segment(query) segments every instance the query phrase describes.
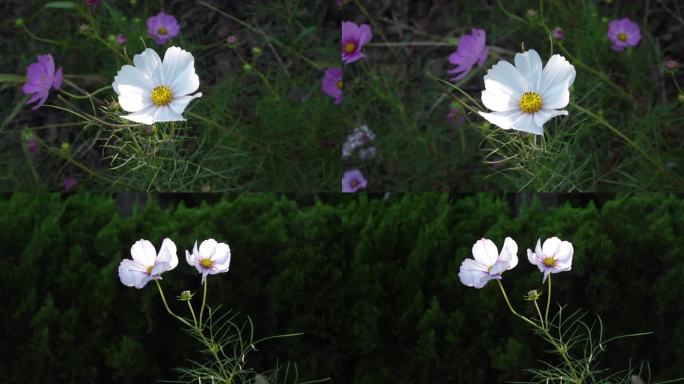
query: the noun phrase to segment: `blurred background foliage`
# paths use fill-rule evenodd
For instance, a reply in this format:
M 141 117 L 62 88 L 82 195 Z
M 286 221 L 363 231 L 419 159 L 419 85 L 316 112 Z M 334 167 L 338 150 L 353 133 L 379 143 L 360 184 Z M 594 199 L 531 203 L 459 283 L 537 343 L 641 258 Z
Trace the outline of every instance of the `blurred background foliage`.
M 175 378 L 174 367 L 186 366 L 197 347 L 165 312 L 153 285 L 140 290 L 125 287 L 118 281 L 116 268 L 135 240 L 146 237 L 158 247 L 164 237 L 171 237 L 178 245 L 180 264 L 161 281 L 169 299 L 184 289 L 199 290 L 200 274 L 186 265 L 183 254 L 197 240 L 213 237 L 230 244 L 233 256 L 230 272 L 209 278 L 208 304 L 229 307 L 254 320 L 256 337 L 303 331 L 303 336 L 268 342 L 252 354 L 248 364 L 258 371 L 295 360 L 302 380 L 330 377 L 337 383 L 498 383 L 529 378 L 524 368 L 541 368 L 539 360 L 548 359 L 543 344 L 509 313 L 495 285 L 476 290 L 459 284 L 457 269 L 475 241 L 485 235 L 500 246 L 507 235 L 519 242 L 519 267 L 505 273 L 503 281 L 516 308 L 527 314 L 532 309 L 521 298 L 530 289 L 542 289 L 542 276 L 526 259 L 526 250 L 540 238 L 556 235 L 573 243 L 575 248 L 573 271 L 554 276 L 554 302 L 602 315 L 608 337 L 637 331 L 655 331 L 653 335 L 621 341 L 609 347 L 604 366 L 613 372 L 649 361 L 653 379 L 676 378 L 684 364 L 684 312 L 681 295 L 684 284 L 683 235 L 684 231 L 684 199 L 662 194 L 608 196 L 604 195 L 469 195 L 425 194 L 362 196 L 249 194 L 240 196 L 194 195 L 142 195 L 146 203 L 129 206 L 130 195 L 100 195 L 17 194 L 0 196 L 0 274 L 2 327 L 0 333 L 0 377 L 7 383 L 146 383 Z M 171 305 L 182 313 L 181 303 L 172 300 Z

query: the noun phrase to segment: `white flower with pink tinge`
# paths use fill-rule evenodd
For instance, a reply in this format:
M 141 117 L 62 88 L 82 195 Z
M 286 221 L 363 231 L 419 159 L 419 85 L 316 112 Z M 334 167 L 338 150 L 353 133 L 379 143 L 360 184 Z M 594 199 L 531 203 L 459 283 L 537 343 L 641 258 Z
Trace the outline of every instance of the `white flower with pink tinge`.
M 121 261 L 118 270 L 120 280 L 125 286 L 141 289 L 151 280 L 161 280 L 161 273 L 174 269 L 178 263 L 176 244 L 171 240 L 167 238 L 163 240 L 159 253 L 157 254 L 156 250 L 152 243 L 147 240 L 142 239 L 134 243 L 131 248 L 131 255 L 132 259 L 125 259 Z
M 528 249 L 528 261 L 538 267 L 540 271 L 544 273 L 543 281 L 544 283 L 550 273 L 556 273 L 571 270 L 572 261 L 574 250 L 572 244 L 567 241 L 561 241 L 558 237 L 553 237 L 546 240 L 542 245 L 539 238 L 536 246 L 535 253 Z
M 209 239 L 202 242 L 198 249 L 196 241 L 191 255 L 186 249 L 186 259 L 189 265 L 194 266 L 202 275 L 202 284 L 204 284 L 207 275 L 228 272 L 231 258 L 230 247 L 224 243 L 219 243 L 213 239 Z
M 490 280 L 501 279 L 501 274 L 505 271 L 514 268 L 518 262 L 517 254 L 518 248 L 516 242 L 509 237 L 506 237 L 500 254 L 495 244 L 491 240 L 483 238 L 479 240 L 473 245 L 472 250 L 473 259 L 466 259 L 462 262 L 459 273 L 459 278 L 463 285 L 480 289 L 485 286 Z

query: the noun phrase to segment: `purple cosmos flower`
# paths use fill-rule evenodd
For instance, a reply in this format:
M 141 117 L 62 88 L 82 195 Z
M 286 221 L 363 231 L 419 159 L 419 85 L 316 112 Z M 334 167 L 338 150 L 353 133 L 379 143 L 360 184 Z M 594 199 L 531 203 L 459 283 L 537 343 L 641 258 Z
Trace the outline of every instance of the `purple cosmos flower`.
M 546 239 L 542 246 L 539 238 L 534 253 L 529 248 L 527 251 L 528 255 L 528 259 L 532 264 L 537 265 L 540 271 L 544 273 L 543 281 L 544 283 L 550 273 L 556 273 L 571 270 L 572 259 L 574 251 L 571 243 L 567 241 L 562 241 L 556 237 Z
M 678 68 L 678 63 L 676 60 L 672 59 L 671 59 L 667 61 L 666 60 L 665 67 L 669 70 L 673 71 Z
M 237 36 L 233 35 L 229 35 L 226 40 L 228 44 L 235 44 L 237 41 Z
M 518 248 L 516 242 L 509 237 L 506 237 L 500 255 L 496 246 L 491 240 L 483 238 L 479 240 L 473 245 L 472 250 L 473 259 L 465 259 L 460 266 L 459 274 L 459 279 L 464 285 L 478 289 L 484 287 L 490 280 L 497 279 L 501 279 L 501 274 L 505 271 L 514 268 L 518 262 L 517 254 Z
M 74 177 L 68 177 L 63 180 L 63 185 L 65 192 L 69 192 L 73 187 L 77 185 L 77 179 Z
M 34 154 L 38 153 L 39 147 L 38 148 L 38 143 L 35 137 L 33 136 L 32 136 L 28 139 L 27 144 L 27 149 L 30 153 Z
M 132 287 L 139 289 L 143 288 L 149 281 L 161 279 L 161 274 L 167 271 L 174 269 L 178 263 L 176 244 L 171 240 L 167 238 L 163 240 L 159 253 L 157 254 L 155 247 L 150 241 L 142 239 L 133 244 L 130 251 L 131 255 L 131 259 L 125 259 L 121 261 L 118 270 L 120 280 L 125 286 Z
M 342 23 L 342 42 L 341 46 L 342 50 L 342 61 L 347 64 L 349 64 L 366 56 L 361 51 L 362 47 L 372 39 L 372 33 L 371 28 L 368 24 L 363 24 L 360 26 L 352 22 L 347 21 Z
M 164 12 L 160 12 L 159 14 L 149 17 L 147 21 L 148 35 L 155 38 L 157 44 L 161 45 L 165 44 L 169 40 L 179 35 L 180 31 L 180 27 L 176 19 L 173 15 L 165 14 Z
M 122 34 L 118 34 L 116 37 L 117 42 L 119 42 L 121 44 L 125 44 L 127 43 L 127 39 L 126 35 Z
M 343 87 L 342 74 L 342 69 L 335 67 L 326 69 L 322 83 L 322 92 L 334 98 L 335 98 L 334 104 L 340 104 L 342 101 L 342 91 Z
M 556 27 L 552 32 L 553 37 L 559 40 L 563 39 L 564 35 L 564 31 L 562 28 L 558 27 Z
M 95 6 L 99 4 L 100 2 L 100 0 L 87 0 L 85 1 L 88 6 Z
M 29 104 L 38 101 L 38 103 L 31 109 L 35 110 L 44 104 L 48 96 L 50 89 L 59 89 L 62 81 L 62 70 L 61 66 L 56 72 L 53 56 L 50 53 L 37 56 L 37 62 L 29 65 L 27 69 L 27 82 L 23 85 L 22 90 L 25 94 L 34 94 L 26 103 Z
M 459 40 L 457 51 L 451 54 L 448 59 L 450 63 L 458 66 L 446 72 L 457 75 L 450 80 L 457 81 L 465 77 L 476 63 L 480 68 L 485 62 L 487 58 L 489 50 L 485 45 L 486 39 L 486 32 L 482 29 L 476 29 L 474 28 L 471 35 L 465 34 Z
M 609 27 L 607 35 L 609 40 L 612 42 L 612 49 L 617 52 L 622 51 L 627 47 L 631 46 L 635 46 L 639 43 L 641 36 L 639 26 L 627 18 L 617 19 L 613 20 L 609 23 Z
M 357 192 L 358 190 L 366 188 L 367 184 L 367 181 L 364 177 L 361 171 L 357 169 L 352 169 L 345 172 L 342 179 L 342 192 L 349 193 Z
M 186 260 L 190 266 L 194 266 L 202 275 L 202 284 L 205 284 L 207 274 L 216 274 L 228 271 L 231 259 L 231 254 L 229 246 L 224 243 L 219 243 L 213 239 L 207 239 L 201 243 L 198 250 L 196 241 L 191 255 L 186 249 Z

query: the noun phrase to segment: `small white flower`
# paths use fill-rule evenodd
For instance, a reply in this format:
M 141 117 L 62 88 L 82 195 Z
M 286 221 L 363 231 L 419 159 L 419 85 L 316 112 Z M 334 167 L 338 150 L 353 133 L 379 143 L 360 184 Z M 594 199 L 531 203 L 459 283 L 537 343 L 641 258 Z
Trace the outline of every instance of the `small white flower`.
M 355 128 L 352 134 L 348 135 L 347 139 L 343 146 L 343 157 L 349 157 L 357 147 L 362 147 L 371 141 L 375 139 L 375 134 L 365 124 L 359 128 Z M 364 154 L 365 155 L 372 157 L 375 155 L 375 148 L 371 151 Z M 360 153 L 363 150 L 359 150 Z M 361 153 L 358 154 L 361 156 Z M 361 157 L 363 159 L 365 158 Z
M 115 77 L 112 87 L 118 95 L 119 103 L 124 110 L 131 113 L 121 117 L 135 122 L 150 125 L 156 122 L 184 121 L 182 114 L 191 100 L 202 96 L 202 92 L 190 95 L 199 88 L 199 79 L 195 72 L 193 55 L 188 52 L 175 46 L 167 49 L 165 53 L 163 63 L 155 51 L 149 48 L 133 57 L 134 66 L 124 65 Z
M 125 285 L 129 287 L 143 288 L 150 280 L 161 279 L 161 273 L 174 269 L 178 263 L 175 243 L 166 237 L 163 241 L 158 255 L 152 243 L 147 240 L 142 239 L 134 243 L 131 248 L 131 253 L 132 259 L 125 259 L 121 261 L 118 270 L 120 281 Z
M 515 55 L 515 66 L 508 62 L 501 60 L 490 69 L 484 77 L 485 89 L 482 93 L 482 103 L 493 112 L 479 114 L 492 123 L 506 130 L 512 129 L 539 135 L 543 135 L 543 126 L 547 121 L 556 116 L 569 114 L 566 110 L 560 110 L 569 104 L 569 88 L 573 84 L 576 73 L 574 67 L 562 56 L 557 54 L 552 56 L 542 71 L 542 62 L 536 50 L 529 50 Z
M 516 242 L 508 236 L 505 240 L 500 255 L 496 246 L 491 240 L 482 238 L 475 243 L 472 248 L 472 254 L 475 259 L 466 259 L 462 262 L 459 273 L 460 282 L 469 287 L 482 288 L 492 279 L 501 279 L 501 274 L 505 271 L 514 268 L 518 262 L 517 254 L 518 248 Z
M 202 284 L 204 284 L 208 274 L 216 274 L 228 271 L 231 258 L 230 250 L 228 245 L 224 243 L 218 243 L 213 239 L 208 239 L 201 243 L 198 250 L 196 241 L 191 255 L 186 249 L 186 259 L 189 265 L 194 266 L 202 275 Z
M 544 283 L 550 273 L 556 273 L 571 270 L 572 261 L 574 250 L 572 244 L 567 241 L 562 241 L 556 237 L 548 238 L 541 246 L 540 238 L 538 240 L 535 251 L 527 250 L 528 255 L 528 259 L 532 264 L 537 265 L 540 271 L 544 273 L 543 281 Z

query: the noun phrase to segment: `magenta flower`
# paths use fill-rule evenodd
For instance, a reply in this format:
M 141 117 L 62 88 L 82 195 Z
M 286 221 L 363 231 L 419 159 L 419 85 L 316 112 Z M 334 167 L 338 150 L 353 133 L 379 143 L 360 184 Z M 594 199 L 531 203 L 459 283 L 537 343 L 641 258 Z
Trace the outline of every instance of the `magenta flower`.
M 371 41 L 372 37 L 371 27 L 367 24 L 363 24 L 360 26 L 352 22 L 347 21 L 342 23 L 342 61 L 347 64 L 352 63 L 366 56 L 360 51 L 364 45 Z
M 553 31 L 552 33 L 554 38 L 558 39 L 559 40 L 563 39 L 564 35 L 564 31 L 562 28 L 558 27 L 556 27 Z
M 95 6 L 99 4 L 100 2 L 100 0 L 87 0 L 85 1 L 88 6 Z
M 367 181 L 364 177 L 361 171 L 357 169 L 352 169 L 345 172 L 342 179 L 342 192 L 349 193 L 357 192 L 358 190 L 366 188 L 367 184 Z
M 38 103 L 31 109 L 35 110 L 44 104 L 48 96 L 50 89 L 60 89 L 62 80 L 62 69 L 61 67 L 56 71 L 53 57 L 50 53 L 37 56 L 37 62 L 29 65 L 27 69 L 27 80 L 22 89 L 23 93 L 34 95 L 26 102 L 29 104 L 38 101 Z
M 72 188 L 76 186 L 77 182 L 77 179 L 74 177 L 68 177 L 63 180 L 63 185 L 65 192 L 69 192 Z
M 127 39 L 126 35 L 122 34 L 118 34 L 116 37 L 117 42 L 119 42 L 121 44 L 125 44 L 127 43 Z
M 235 44 L 237 41 L 237 36 L 233 35 L 229 35 L 226 40 L 228 44 Z
M 342 90 L 343 88 L 342 71 L 340 68 L 335 67 L 326 69 L 322 83 L 322 92 L 329 96 L 335 98 L 334 104 L 340 104 L 342 101 Z
M 164 12 L 160 12 L 159 14 L 149 17 L 147 21 L 148 35 L 155 38 L 157 44 L 161 45 L 165 44 L 169 40 L 179 35 L 180 31 L 180 27 L 176 19 L 173 15 L 165 14 Z
M 457 81 L 465 77 L 476 63 L 480 68 L 486 61 L 489 50 L 485 45 L 486 39 L 486 32 L 482 29 L 476 29 L 474 28 L 471 35 L 463 35 L 459 40 L 457 51 L 451 54 L 448 59 L 450 63 L 458 66 L 446 72 L 457 75 L 450 80 Z
M 517 253 L 518 249 L 516 242 L 512 238 L 506 237 L 500 254 L 493 241 L 483 238 L 477 241 L 472 248 L 473 259 L 466 258 L 461 264 L 458 276 L 462 284 L 479 289 L 484 287 L 491 280 L 500 280 L 503 272 L 514 268 L 518 263 Z
M 27 144 L 27 149 L 30 153 L 34 154 L 38 153 L 39 147 L 38 148 L 38 143 L 35 137 L 33 136 L 32 136 L 28 139 Z
M 613 20 L 609 23 L 609 27 L 607 35 L 609 40 L 613 43 L 611 48 L 615 51 L 619 52 L 624 50 L 624 48 L 631 46 L 635 46 L 639 43 L 641 36 L 639 26 L 627 18 L 617 19 Z

